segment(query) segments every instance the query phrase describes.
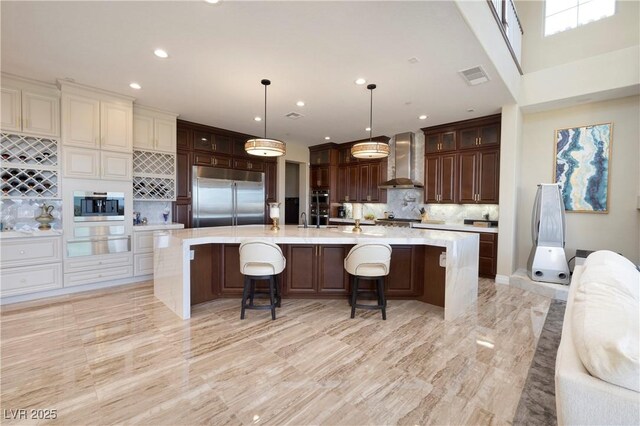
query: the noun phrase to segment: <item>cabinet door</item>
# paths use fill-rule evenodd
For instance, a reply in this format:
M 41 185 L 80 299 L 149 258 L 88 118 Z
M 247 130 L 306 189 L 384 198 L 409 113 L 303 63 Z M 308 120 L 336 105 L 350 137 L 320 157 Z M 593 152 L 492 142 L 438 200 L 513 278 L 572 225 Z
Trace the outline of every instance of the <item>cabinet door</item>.
M 500 142 L 500 123 L 495 123 L 493 124 L 487 125 L 479 128 L 479 138 L 478 145 L 483 146 L 498 145 Z
M 181 128 L 177 128 L 177 148 L 185 150 L 191 150 L 192 146 L 192 137 L 193 135 L 191 129 Z
M 91 149 L 73 148 L 70 147 L 63 150 L 63 173 L 65 177 L 88 179 L 100 179 L 100 150 Z
M 371 202 L 370 166 L 369 164 L 359 165 L 359 197 L 358 201 L 363 202 Z
M 311 187 L 315 189 L 321 189 L 329 187 L 329 166 L 311 166 Z
M 357 164 L 348 167 L 347 174 L 347 196 L 346 201 L 353 202 L 357 202 L 359 194 L 358 190 L 359 188 L 359 168 Z
M 439 200 L 444 203 L 456 203 L 456 187 L 455 183 L 457 175 L 457 154 L 447 154 L 440 157 L 439 184 L 440 195 Z
M 325 150 L 314 151 L 310 151 L 310 162 L 312 165 L 316 165 L 329 164 L 330 162 L 330 149 L 323 149 Z
M 129 181 L 132 180 L 132 154 L 111 152 L 107 151 L 102 151 L 100 156 L 101 158 L 101 174 L 104 179 Z
M 154 131 L 155 143 L 154 145 L 156 150 L 165 152 L 174 153 L 176 152 L 176 121 L 172 119 L 155 118 L 154 123 Z
M 471 127 L 473 128 L 461 129 L 459 132 L 459 148 L 463 149 L 466 148 L 476 148 L 478 140 L 478 129 L 475 127 Z
M 317 246 L 313 245 L 299 245 L 297 244 L 288 246 L 287 268 L 285 270 L 287 274 L 286 285 L 286 292 L 288 295 L 303 294 L 314 294 L 316 291 L 316 254 Z
M 101 138 L 100 145 L 102 149 L 117 151 L 131 152 L 133 147 L 132 136 L 132 107 L 118 103 L 112 102 L 101 102 L 100 107 L 100 130 Z
M 246 141 L 250 139 L 249 137 L 244 138 L 238 137 L 233 137 L 231 142 L 232 146 L 232 152 L 233 156 L 240 157 L 255 157 L 252 155 L 247 153 L 245 149 L 245 145 Z
M 499 200 L 499 149 L 493 149 L 486 151 L 480 151 L 477 153 L 478 159 L 478 187 L 476 193 L 478 202 L 487 203 L 493 203 L 497 204 Z
M 423 272 L 424 246 L 409 246 L 393 245 L 389 273 L 385 279 L 385 292 L 387 296 L 394 297 L 400 297 L 417 296 L 420 292 L 417 283 L 423 281 Z
M 177 198 L 191 198 L 191 180 L 190 176 L 191 174 L 191 153 L 189 152 L 178 151 L 176 155 L 177 170 L 176 179 L 176 192 Z
M 213 151 L 217 153 L 226 154 L 232 154 L 233 150 L 233 140 L 230 136 L 218 134 L 214 134 L 213 137 Z M 243 150 L 244 152 L 244 147 Z
M 434 134 L 425 134 L 425 153 L 433 153 L 438 152 L 439 148 L 440 138 L 441 134 L 440 133 L 436 133 Z
M 277 202 L 277 162 L 265 162 L 265 194 L 266 202 Z
M 185 228 L 191 228 L 191 200 L 189 199 L 187 200 L 179 200 L 173 203 L 172 220 L 177 223 L 182 223 Z
M 338 168 L 337 189 L 337 202 L 348 202 L 348 196 L 347 198 L 348 188 L 348 183 L 347 179 L 348 171 L 348 166 L 341 166 Z
M 190 264 L 191 278 L 191 305 L 202 303 L 216 299 L 220 290 L 218 284 L 220 283 L 221 263 L 221 253 L 222 245 L 218 244 L 204 244 L 192 246 L 194 253 L 194 257 Z
M 64 145 L 75 146 L 89 148 L 99 148 L 100 128 L 100 102 L 97 100 L 76 95 L 62 94 L 62 141 Z
M 195 150 L 199 150 L 209 152 L 213 152 L 213 135 L 207 132 L 193 131 L 193 146 Z
M 463 152 L 458 154 L 459 156 L 459 173 L 458 194 L 460 203 L 476 203 L 475 194 L 477 193 L 476 182 L 477 172 L 478 168 L 476 152 Z
M 479 276 L 491 278 L 495 278 L 497 262 L 497 234 L 489 233 L 479 233 L 480 242 L 479 243 Z
M 440 169 L 441 161 L 441 157 L 437 155 L 425 157 L 425 169 L 424 195 L 426 203 L 434 203 L 439 201 L 440 186 L 439 183 L 441 173 Z
M 133 117 L 133 147 L 137 149 L 150 150 L 154 150 L 154 121 L 152 117 L 136 114 Z
M 338 295 L 342 294 L 347 295 L 349 291 L 348 279 L 348 275 L 342 266 L 350 246 L 335 245 L 320 245 L 317 249 L 319 255 L 318 262 L 318 292 L 326 294 Z
M 343 148 L 339 150 L 339 163 L 342 164 L 348 164 L 357 161 L 357 159 L 351 156 L 351 147 L 346 147 L 348 148 Z
M 46 136 L 59 136 L 59 105 L 60 101 L 58 96 L 22 91 L 22 106 L 23 132 Z
M 367 201 L 376 202 L 386 202 L 386 190 L 379 189 L 378 186 L 381 182 L 386 180 L 386 162 L 377 162 L 371 164 L 369 168 L 369 189 L 370 199 Z
M 20 90 L 16 89 L 3 87 L 1 90 L 1 115 L 0 128 L 4 131 L 21 131 L 22 126 L 21 109 L 21 95 Z
M 440 147 L 440 151 L 452 151 L 456 149 L 456 131 L 451 131 L 449 132 L 445 132 L 441 134 Z
M 244 276 L 240 271 L 240 267 L 239 244 L 222 244 L 222 253 L 223 259 L 222 263 L 223 267 L 223 275 L 219 284 L 222 295 L 241 295 L 244 287 Z

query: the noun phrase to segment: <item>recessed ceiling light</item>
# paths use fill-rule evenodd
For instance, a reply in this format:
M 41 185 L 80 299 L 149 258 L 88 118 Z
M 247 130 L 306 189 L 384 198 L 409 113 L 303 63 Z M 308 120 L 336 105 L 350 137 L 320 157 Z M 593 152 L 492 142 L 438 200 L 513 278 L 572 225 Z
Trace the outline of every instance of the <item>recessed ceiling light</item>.
M 418 117 L 420 120 L 424 120 L 428 118 L 428 116 L 426 115 L 421 115 Z
M 364 85 L 366 82 L 367 81 L 363 78 L 359 78 L 355 80 L 355 84 L 360 85 Z
M 262 121 L 262 118 L 258 116 L 256 116 L 255 118 L 254 116 L 254 121 Z
M 331 136 L 327 136 L 323 139 L 328 140 L 332 139 L 329 137 Z
M 371 131 L 371 129 L 372 128 L 369 127 L 365 128 L 365 131 Z
M 168 57 L 168 53 L 164 50 L 159 48 L 157 49 L 155 49 L 154 52 L 155 55 L 160 58 L 166 58 Z
M 300 107 L 301 107 L 305 106 L 305 102 L 303 101 L 297 101 L 296 105 Z
M 138 90 L 141 89 L 141 85 L 140 84 L 136 82 L 133 82 L 129 84 L 129 86 L 130 88 Z
M 216 4 L 220 2 L 222 0 L 206 0 L 204 1 L 210 4 Z

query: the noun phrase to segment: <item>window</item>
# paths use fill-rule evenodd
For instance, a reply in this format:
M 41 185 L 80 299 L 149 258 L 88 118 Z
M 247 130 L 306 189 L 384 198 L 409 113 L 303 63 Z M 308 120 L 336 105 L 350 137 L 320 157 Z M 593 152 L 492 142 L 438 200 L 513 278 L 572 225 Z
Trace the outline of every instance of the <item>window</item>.
M 547 36 L 573 28 L 614 15 L 615 11 L 615 0 L 545 0 L 545 36 Z

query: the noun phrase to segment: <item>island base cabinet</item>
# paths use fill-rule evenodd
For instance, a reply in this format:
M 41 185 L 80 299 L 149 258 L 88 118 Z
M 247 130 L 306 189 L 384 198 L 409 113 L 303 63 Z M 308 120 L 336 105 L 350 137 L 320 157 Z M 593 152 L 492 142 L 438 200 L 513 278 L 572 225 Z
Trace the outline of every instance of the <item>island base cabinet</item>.
M 291 298 L 342 298 L 347 299 L 351 292 L 350 277 L 344 268 L 344 260 L 353 245 L 337 245 L 289 244 L 280 246 L 287 261 L 285 270 L 279 277 L 282 295 Z M 439 257 L 445 248 L 428 246 L 394 245 L 390 265 L 390 273 L 385 279 L 385 295 L 391 299 L 415 299 L 439 306 L 444 306 L 445 267 L 439 267 Z M 239 244 L 205 244 L 192 247 L 193 255 L 190 266 L 191 276 L 191 305 L 202 303 L 221 297 L 241 298 L 244 281 L 239 265 Z M 373 290 L 373 281 L 362 280 L 360 290 Z M 267 282 L 257 285 L 266 289 Z

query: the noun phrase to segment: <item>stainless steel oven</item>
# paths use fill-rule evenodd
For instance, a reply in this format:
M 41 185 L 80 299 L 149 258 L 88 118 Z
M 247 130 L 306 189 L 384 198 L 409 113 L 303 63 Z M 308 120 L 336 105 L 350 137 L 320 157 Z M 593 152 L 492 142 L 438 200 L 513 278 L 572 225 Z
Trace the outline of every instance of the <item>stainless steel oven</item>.
M 81 222 L 123 221 L 125 217 L 125 197 L 123 192 L 102 192 L 80 191 L 74 191 L 74 222 Z

